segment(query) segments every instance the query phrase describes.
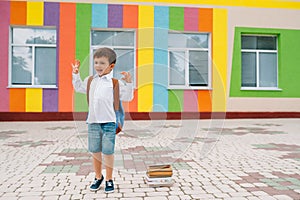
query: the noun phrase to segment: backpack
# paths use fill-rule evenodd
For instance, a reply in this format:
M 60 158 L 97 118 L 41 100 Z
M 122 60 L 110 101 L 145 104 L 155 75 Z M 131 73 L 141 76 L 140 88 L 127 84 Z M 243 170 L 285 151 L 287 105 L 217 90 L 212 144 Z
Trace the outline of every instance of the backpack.
M 116 134 L 117 134 L 122 131 L 122 128 L 124 124 L 124 110 L 122 106 L 122 103 L 119 98 L 119 84 L 118 79 L 112 78 L 113 85 L 114 99 L 114 108 L 116 116 Z M 91 83 L 93 79 L 93 76 L 91 76 L 88 78 L 87 87 L 87 101 L 89 104 L 89 92 Z

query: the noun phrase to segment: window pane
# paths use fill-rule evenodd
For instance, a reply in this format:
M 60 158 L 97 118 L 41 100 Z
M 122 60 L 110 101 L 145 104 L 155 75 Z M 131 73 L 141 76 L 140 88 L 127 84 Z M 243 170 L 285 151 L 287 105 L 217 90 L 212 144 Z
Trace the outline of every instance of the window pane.
M 170 67 L 170 79 L 169 81 L 170 85 L 185 85 L 185 58 L 184 60 L 185 53 L 183 52 L 174 52 L 174 51 L 169 53 Z
M 112 46 L 113 42 L 113 34 L 114 36 L 113 32 L 109 31 L 92 31 L 92 45 L 105 45 Z
M 129 33 L 129 31 L 125 32 L 127 31 L 123 31 L 121 32 L 115 32 L 114 40 L 113 41 L 113 45 L 116 46 L 134 46 L 134 32 L 130 31 Z
M 267 50 L 276 50 L 277 48 L 276 41 L 276 37 L 265 37 L 261 36 L 257 38 L 257 43 L 258 49 Z
M 29 28 L 13 28 L 12 31 L 13 36 L 12 39 L 13 44 L 56 44 L 56 30 L 54 29 L 49 29 Z
M 34 84 L 39 85 L 56 85 L 56 50 L 57 49 L 53 48 L 40 47 L 35 49 L 35 71 Z
M 249 53 L 243 52 L 242 55 L 242 86 L 245 87 L 256 87 L 256 53 Z
M 190 51 L 189 54 L 189 85 L 192 86 L 208 86 L 208 52 L 204 51 Z
M 256 49 L 257 47 L 257 38 L 254 36 L 242 36 L 242 44 L 241 42 L 242 49 Z
M 187 43 L 187 47 L 192 48 L 208 48 L 208 34 L 188 34 L 186 35 Z
M 275 50 L 277 49 L 276 38 L 277 37 L 267 36 L 242 36 L 242 49 L 252 49 L 269 50 Z
M 259 56 L 259 85 L 262 87 L 277 87 L 277 54 L 275 53 L 260 53 Z
M 174 33 L 170 33 L 168 39 L 168 43 L 169 47 L 184 48 L 208 48 L 208 34 L 188 34 Z
M 124 76 L 120 74 L 120 72 L 125 71 L 129 71 L 132 77 L 133 83 L 134 81 L 134 50 L 115 49 L 114 49 L 117 55 L 117 61 L 115 66 L 113 70 L 114 75 L 113 76 L 118 79 L 120 79 Z
M 92 31 L 92 45 L 98 45 L 117 46 L 134 46 L 134 32 L 132 31 Z
M 174 33 L 170 33 L 168 36 L 168 46 L 171 47 L 186 47 L 186 38 L 184 34 Z
M 28 47 L 12 47 L 12 72 L 11 83 L 14 84 L 27 85 L 31 85 L 32 69 L 32 48 Z

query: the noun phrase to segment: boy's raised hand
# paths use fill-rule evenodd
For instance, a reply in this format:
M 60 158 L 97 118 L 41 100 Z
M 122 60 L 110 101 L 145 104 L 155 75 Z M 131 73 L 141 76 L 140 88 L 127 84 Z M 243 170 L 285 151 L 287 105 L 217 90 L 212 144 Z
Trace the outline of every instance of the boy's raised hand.
M 132 81 L 131 74 L 128 72 L 123 71 L 123 72 L 120 73 L 124 76 L 122 79 L 123 80 L 128 83 L 131 83 Z
M 71 63 L 72 67 L 73 70 L 72 70 L 74 74 L 78 74 L 80 65 L 80 60 L 77 60 L 76 58 L 75 63 Z

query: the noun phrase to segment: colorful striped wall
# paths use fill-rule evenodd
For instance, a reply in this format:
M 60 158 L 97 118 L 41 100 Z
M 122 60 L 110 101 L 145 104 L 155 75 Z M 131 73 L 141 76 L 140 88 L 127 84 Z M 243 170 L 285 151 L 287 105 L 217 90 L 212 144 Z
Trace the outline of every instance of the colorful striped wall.
M 4 50 L 8 49 L 9 25 L 55 26 L 57 30 L 57 78 L 58 82 L 57 89 L 26 88 L 7 88 L 8 82 L 8 51 L 0 51 L 1 58 L 0 63 L 1 74 L 0 83 L 0 112 L 75 112 L 87 111 L 86 99 L 85 95 L 74 93 L 71 82 L 71 68 L 70 63 L 76 58 L 86 61 L 81 70 L 82 79 L 89 75 L 90 33 L 91 28 L 127 28 L 136 29 L 136 72 L 137 88 L 133 102 L 125 104 L 126 110 L 132 112 L 197 112 L 226 111 L 226 99 L 227 43 L 227 10 L 223 9 L 157 6 L 137 5 L 95 4 L 82 3 L 28 2 L 1 2 L 0 4 L 0 10 L 4 20 L 0 20 L 0 47 Z M 213 90 L 168 90 L 168 45 L 167 36 L 169 30 L 203 32 L 211 32 L 212 54 L 212 84 Z

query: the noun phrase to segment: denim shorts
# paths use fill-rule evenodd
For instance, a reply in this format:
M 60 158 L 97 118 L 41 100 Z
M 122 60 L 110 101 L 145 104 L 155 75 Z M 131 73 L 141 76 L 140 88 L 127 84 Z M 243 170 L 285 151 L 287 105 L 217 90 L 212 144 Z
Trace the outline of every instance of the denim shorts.
M 114 154 L 115 140 L 116 135 L 115 130 L 116 126 L 114 122 L 111 122 L 107 123 L 94 123 L 88 124 L 88 151 L 94 153 L 101 152 L 104 154 L 109 155 Z

